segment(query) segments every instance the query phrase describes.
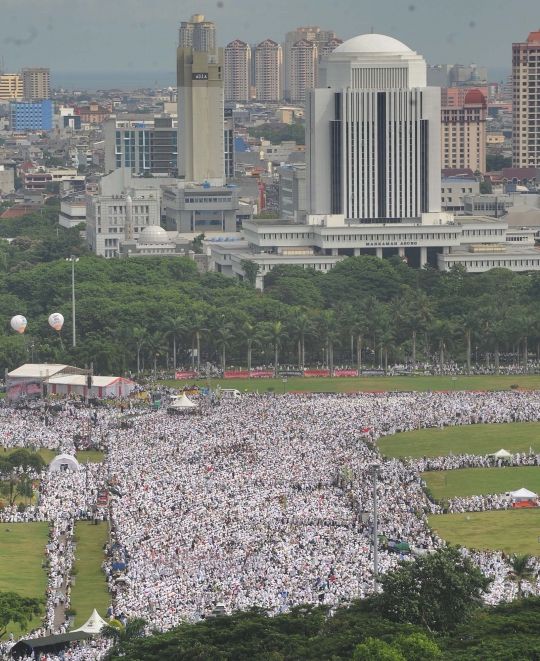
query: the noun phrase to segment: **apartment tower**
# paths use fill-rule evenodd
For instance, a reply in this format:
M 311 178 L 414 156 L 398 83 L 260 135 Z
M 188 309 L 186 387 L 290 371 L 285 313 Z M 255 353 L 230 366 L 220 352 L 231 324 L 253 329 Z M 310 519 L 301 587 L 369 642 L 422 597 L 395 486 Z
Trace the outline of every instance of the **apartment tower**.
M 50 99 L 50 69 L 46 68 L 22 68 L 23 92 L 24 98 L 27 100 L 37 100 Z
M 512 138 L 513 150 L 512 163 L 514 168 L 539 167 L 540 161 L 540 80 L 536 80 L 540 74 L 540 30 L 529 34 L 526 42 L 512 44 L 513 93 L 513 125 Z
M 204 20 L 204 15 L 200 14 L 194 14 L 189 22 L 182 22 L 179 31 L 179 47 L 184 48 L 193 47 L 195 51 L 204 51 L 212 54 L 216 53 L 217 44 L 216 39 L 216 31 L 214 23 Z
M 272 40 L 268 39 L 258 44 L 255 55 L 256 97 L 258 101 L 273 102 L 279 102 L 282 98 L 282 49 L 280 45 Z
M 7 73 L 5 74 L 0 74 L 0 100 L 20 100 L 24 97 L 22 77 L 18 74 Z
M 290 50 L 290 71 L 291 79 L 290 101 L 296 103 L 305 103 L 306 89 L 317 87 L 318 62 L 318 46 L 316 42 L 303 39 L 293 44 Z
M 224 87 L 225 101 L 249 102 L 251 98 L 251 47 L 246 43 L 237 39 L 227 45 L 224 50 Z
M 487 101 L 482 91 L 476 89 L 468 91 L 461 105 L 444 105 L 444 101 L 449 98 L 444 89 L 442 94 L 443 104 L 441 110 L 441 147 L 442 161 L 441 165 L 443 169 L 469 168 L 474 172 L 479 171 L 484 174 L 486 170 L 486 139 Z
M 287 33 L 285 39 L 283 46 L 283 91 L 285 100 L 292 100 L 292 81 L 294 61 L 292 49 L 297 42 L 304 41 L 313 42 L 318 50 L 319 59 L 324 44 L 336 38 L 335 32 L 331 30 L 323 30 L 316 26 L 309 26 L 307 27 L 301 27 Z M 305 101 L 305 89 L 301 96 L 301 100 Z

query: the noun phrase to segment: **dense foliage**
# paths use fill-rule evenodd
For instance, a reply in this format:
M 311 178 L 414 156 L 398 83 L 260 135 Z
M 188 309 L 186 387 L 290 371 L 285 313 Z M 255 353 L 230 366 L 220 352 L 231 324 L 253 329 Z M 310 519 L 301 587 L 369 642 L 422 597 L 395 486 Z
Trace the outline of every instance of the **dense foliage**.
M 41 613 L 42 605 L 41 600 L 32 598 L 22 597 L 14 592 L 0 592 L 0 639 L 4 636 L 8 630 L 9 623 L 19 624 L 22 628 L 26 628 L 28 621 L 32 620 L 34 616 L 39 616 Z
M 268 140 L 273 144 L 279 144 L 283 141 L 295 141 L 299 145 L 305 145 L 305 124 L 299 124 L 284 125 L 280 124 L 276 126 L 270 124 L 266 124 L 258 127 L 251 128 L 247 131 L 252 137 L 261 138 Z
M 276 617 L 268 617 L 262 609 L 204 620 L 196 624 L 185 624 L 170 632 L 136 640 L 125 647 L 125 656 L 112 656 L 129 661 L 252 661 L 427 661 L 436 660 L 444 661 L 537 661 L 540 657 L 540 599 L 535 597 L 492 608 L 479 609 L 462 624 L 443 635 L 430 634 L 426 629 L 415 625 L 394 623 L 378 614 L 370 598 L 339 609 L 330 618 L 325 608 L 299 607 Z
M 372 256 L 352 257 L 337 264 L 328 274 L 295 266 L 279 266 L 264 276 L 265 292 L 260 292 L 251 285 L 256 274 L 247 262 L 246 282 L 239 282 L 214 272 L 200 275 L 194 262 L 186 258 L 151 258 L 107 260 L 86 254 L 77 229 L 57 228 L 55 207 L 0 223 L 0 234 L 16 236 L 10 244 L 0 241 L 0 368 L 12 368 L 27 360 L 84 364 L 93 362 L 97 373 L 121 373 L 139 366 L 164 368 L 176 348 L 178 364 L 188 364 L 192 348 L 200 347 L 199 360 L 246 366 L 250 351 L 253 365 L 274 363 L 276 355 L 280 364 L 313 364 L 322 363 L 371 365 L 441 356 L 470 361 L 492 359 L 498 366 L 499 352 L 537 350 L 540 340 L 540 317 L 537 304 L 540 293 L 540 275 L 496 269 L 473 276 L 457 265 L 447 274 L 429 267 L 413 270 L 397 256 L 385 261 Z M 76 267 L 77 347 L 71 348 L 71 264 L 64 259 L 71 254 L 81 255 Z M 66 320 L 63 333 L 65 351 L 57 334 L 46 322 L 50 312 L 61 312 Z M 8 323 L 14 314 L 24 314 L 29 322 L 25 337 L 15 336 Z

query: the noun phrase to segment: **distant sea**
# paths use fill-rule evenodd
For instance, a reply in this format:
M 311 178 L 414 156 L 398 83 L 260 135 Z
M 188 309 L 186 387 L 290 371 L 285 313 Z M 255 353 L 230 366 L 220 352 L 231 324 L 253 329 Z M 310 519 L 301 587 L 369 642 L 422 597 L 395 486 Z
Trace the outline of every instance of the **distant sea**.
M 61 87 L 69 91 L 75 90 L 92 92 L 99 90 L 119 89 L 123 91 L 132 91 L 136 89 L 153 88 L 163 89 L 172 86 L 176 86 L 176 75 L 174 71 L 137 72 L 133 71 L 121 72 L 60 72 L 51 70 L 51 87 L 56 89 Z M 507 76 L 511 73 L 511 67 L 488 67 L 489 82 L 498 82 L 505 81 Z
M 123 91 L 131 91 L 144 88 L 155 88 L 161 89 L 176 85 L 176 75 L 174 71 L 138 72 L 134 71 L 120 72 L 62 72 L 51 70 L 51 87 L 55 89 L 62 88 L 66 90 L 88 91 L 92 92 L 99 90 L 119 89 Z

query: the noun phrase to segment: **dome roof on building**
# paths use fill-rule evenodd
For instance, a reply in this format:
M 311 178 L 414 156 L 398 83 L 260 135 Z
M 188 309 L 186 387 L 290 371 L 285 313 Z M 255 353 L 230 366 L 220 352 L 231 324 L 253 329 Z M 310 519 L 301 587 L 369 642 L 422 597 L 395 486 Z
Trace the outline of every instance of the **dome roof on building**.
M 159 244 L 168 243 L 169 239 L 166 231 L 162 227 L 158 226 L 149 226 L 144 229 L 139 236 L 138 243 L 143 244 Z
M 485 104 L 486 100 L 482 92 L 477 89 L 473 89 L 466 94 L 464 101 L 465 104 Z
M 363 34 L 346 41 L 335 49 L 333 53 L 395 53 L 412 52 L 410 48 L 398 40 L 388 36 L 379 34 Z

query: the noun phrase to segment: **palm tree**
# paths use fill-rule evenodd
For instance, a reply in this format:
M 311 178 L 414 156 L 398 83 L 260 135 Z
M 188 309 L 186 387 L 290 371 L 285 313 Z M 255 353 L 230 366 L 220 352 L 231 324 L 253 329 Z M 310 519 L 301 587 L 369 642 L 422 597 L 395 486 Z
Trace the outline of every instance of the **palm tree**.
M 406 320 L 406 324 L 408 328 L 412 334 L 412 367 L 413 371 L 416 370 L 416 347 L 417 337 L 418 333 L 424 331 L 426 327 L 423 318 L 419 314 L 415 313 L 410 313 Z
M 351 330 L 356 335 L 357 345 L 357 363 L 358 375 L 360 375 L 362 368 L 362 348 L 363 338 L 366 334 L 368 330 L 367 324 L 363 318 L 357 318 L 353 323 Z
M 284 328 L 281 321 L 267 323 L 265 331 L 266 338 L 274 348 L 274 365 L 275 377 L 277 377 L 278 371 L 278 353 L 283 338 Z
M 534 569 L 529 565 L 530 561 L 533 556 L 530 554 L 518 555 L 514 554 L 511 558 L 506 561 L 509 567 L 508 578 L 512 581 L 517 583 L 518 591 L 518 598 L 522 598 L 522 585 L 523 581 L 531 581 L 534 577 Z
M 254 325 L 248 322 L 244 322 L 239 332 L 240 337 L 247 346 L 247 359 L 248 373 L 251 379 L 251 369 L 252 347 L 260 344 L 260 332 L 256 325 Z
M 221 349 L 221 354 L 222 370 L 224 374 L 226 370 L 226 350 L 230 348 L 231 343 L 234 338 L 233 331 L 233 325 L 230 323 L 225 323 L 213 333 L 215 344 L 217 347 Z
M 529 337 L 534 336 L 535 332 L 535 324 L 533 319 L 528 315 L 524 314 L 519 320 L 522 332 L 523 346 L 523 359 L 524 373 L 528 375 L 528 343 Z
M 485 331 L 485 334 L 488 345 L 493 347 L 494 351 L 495 374 L 499 375 L 499 351 L 500 345 L 507 339 L 507 329 L 502 321 L 495 321 L 488 326 Z
M 379 329 L 381 318 L 381 306 L 377 299 L 373 295 L 369 295 L 359 303 L 359 312 L 365 321 L 367 334 L 371 335 L 373 339 L 373 349 L 374 353 L 373 362 L 373 367 L 375 367 L 376 355 L 376 345 L 377 347 L 376 337 Z
M 154 364 L 154 379 L 158 378 L 157 377 L 157 358 L 162 354 L 166 353 L 167 347 L 164 341 L 164 337 L 161 331 L 155 331 L 153 334 L 149 335 L 146 344 L 148 348 L 150 357 L 153 358 Z
M 328 364 L 331 378 L 333 375 L 334 360 L 333 355 L 335 346 L 340 344 L 340 340 L 339 323 L 334 313 L 330 310 L 326 310 L 322 314 L 320 322 L 320 330 L 321 336 L 324 340 L 328 358 Z
M 183 320 L 181 317 L 169 317 L 165 319 L 165 337 L 167 338 L 172 336 L 173 340 L 173 371 L 176 371 L 177 361 L 176 359 L 177 355 L 177 347 L 176 343 L 178 338 L 185 332 L 185 328 Z
M 191 320 L 189 324 L 188 333 L 192 343 L 192 370 L 194 367 L 194 344 L 196 344 L 197 354 L 197 371 L 200 375 L 200 348 L 201 338 L 205 336 L 209 331 L 206 327 L 206 323 L 202 315 L 196 314 Z
M 467 374 L 470 377 L 471 365 L 471 349 L 472 337 L 476 330 L 478 321 L 474 314 L 468 314 L 459 319 L 461 330 L 465 332 L 466 348 Z
M 137 325 L 133 327 L 131 335 L 131 345 L 135 348 L 137 355 L 137 377 L 140 373 L 140 355 L 141 351 L 145 346 L 147 342 L 148 336 L 148 332 L 146 328 Z
M 440 354 L 440 372 L 441 376 L 444 376 L 444 349 L 452 342 L 452 328 L 450 324 L 447 320 L 437 320 L 434 325 L 432 331 L 438 345 Z
M 385 376 L 387 375 L 388 365 L 388 353 L 396 350 L 396 346 L 394 340 L 394 333 L 389 324 L 387 326 L 380 336 L 379 341 L 379 347 L 382 352 L 384 356 L 384 370 Z
M 291 320 L 290 323 L 292 333 L 298 340 L 300 344 L 299 359 L 299 365 L 302 372 L 303 372 L 305 365 L 305 337 L 313 333 L 313 325 L 311 320 L 307 314 L 302 311 L 294 316 Z
M 115 621 L 116 625 L 111 623 L 104 626 L 100 632 L 101 638 L 113 639 L 113 646 L 107 654 L 106 659 L 110 659 L 119 654 L 123 656 L 135 640 L 141 637 L 147 624 L 145 620 L 141 618 L 133 618 L 128 620 L 124 628 L 119 621 Z

